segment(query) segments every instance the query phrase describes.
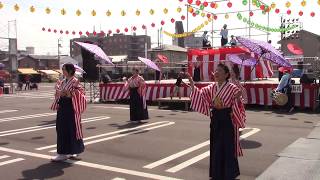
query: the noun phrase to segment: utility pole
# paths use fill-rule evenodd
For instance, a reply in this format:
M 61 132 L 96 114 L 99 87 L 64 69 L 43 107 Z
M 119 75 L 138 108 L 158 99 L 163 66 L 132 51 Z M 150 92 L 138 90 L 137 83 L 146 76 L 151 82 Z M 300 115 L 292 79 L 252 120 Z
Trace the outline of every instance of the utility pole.
M 58 60 L 60 65 L 60 48 L 62 48 L 62 43 L 61 45 L 62 41 L 62 37 L 61 36 L 58 40 Z

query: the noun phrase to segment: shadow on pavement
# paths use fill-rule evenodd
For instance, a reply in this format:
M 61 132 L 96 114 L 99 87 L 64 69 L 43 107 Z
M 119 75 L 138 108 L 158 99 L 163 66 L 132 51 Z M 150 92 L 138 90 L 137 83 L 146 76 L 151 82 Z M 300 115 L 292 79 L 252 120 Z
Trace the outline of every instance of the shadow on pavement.
M 256 141 L 246 140 L 241 140 L 240 143 L 241 143 L 241 147 L 244 149 L 254 149 L 258 148 L 262 146 L 262 144 Z
M 64 172 L 63 170 L 72 166 L 71 164 L 67 163 L 61 163 L 49 162 L 51 163 L 44 164 L 40 166 L 35 169 L 32 169 L 26 170 L 22 172 L 23 178 L 19 180 L 41 179 L 39 180 L 42 180 L 57 177 L 61 176 L 65 173 Z

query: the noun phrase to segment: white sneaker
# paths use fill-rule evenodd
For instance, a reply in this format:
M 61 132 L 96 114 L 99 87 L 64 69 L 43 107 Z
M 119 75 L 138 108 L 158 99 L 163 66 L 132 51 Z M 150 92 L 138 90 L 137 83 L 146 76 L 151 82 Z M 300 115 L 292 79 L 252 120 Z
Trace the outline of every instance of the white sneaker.
M 58 155 L 52 158 L 51 160 L 55 162 L 59 162 L 67 160 L 69 157 L 70 156 L 64 155 L 58 154 Z

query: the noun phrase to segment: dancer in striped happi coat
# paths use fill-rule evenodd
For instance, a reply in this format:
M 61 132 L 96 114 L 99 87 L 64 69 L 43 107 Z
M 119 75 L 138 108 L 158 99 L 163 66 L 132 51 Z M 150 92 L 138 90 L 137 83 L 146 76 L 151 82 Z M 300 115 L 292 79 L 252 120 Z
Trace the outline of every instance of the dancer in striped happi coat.
M 233 84 L 228 82 L 230 75 L 228 67 L 222 64 L 219 64 L 217 69 L 214 74 L 216 83 L 210 85 L 201 89 L 201 90 L 194 86 L 194 83 L 189 74 L 189 79 L 192 91 L 191 96 L 191 108 L 196 111 L 205 115 L 210 116 L 211 120 L 210 129 L 211 127 L 210 136 L 210 173 L 209 175 L 210 179 L 221 180 L 229 180 L 234 179 L 241 174 L 240 173 L 238 162 L 238 156 L 242 156 L 242 152 L 239 141 L 239 128 L 245 128 L 245 114 L 242 109 L 239 109 L 238 103 L 242 103 L 239 99 L 241 95 L 241 91 Z
M 139 70 L 135 68 L 133 70 L 133 76 L 129 78 L 126 82 L 124 86 L 124 90 L 129 90 L 130 92 L 130 121 L 134 123 L 138 123 L 142 120 L 144 120 L 149 119 L 146 101 L 146 86 L 145 81 L 142 76 L 139 75 Z
M 57 156 L 52 159 L 54 161 L 62 161 L 77 156 L 84 151 L 83 135 L 82 130 L 81 119 L 81 115 L 86 108 L 86 99 L 84 91 L 78 79 L 74 77 L 75 69 L 74 65 L 70 64 L 65 64 L 62 68 L 65 79 L 57 82 L 56 87 L 55 99 L 52 105 L 51 110 L 57 110 L 56 128 L 57 136 Z

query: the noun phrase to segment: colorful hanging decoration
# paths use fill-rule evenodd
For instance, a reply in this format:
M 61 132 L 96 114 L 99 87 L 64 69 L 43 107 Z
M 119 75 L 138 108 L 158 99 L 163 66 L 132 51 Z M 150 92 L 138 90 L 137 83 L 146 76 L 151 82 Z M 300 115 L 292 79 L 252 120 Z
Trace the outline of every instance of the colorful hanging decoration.
M 154 15 L 155 11 L 152 9 L 149 11 L 150 15 Z
M 245 17 L 242 16 L 241 13 L 239 13 L 237 14 L 238 20 L 239 20 L 243 22 L 256 29 L 268 32 L 285 32 L 293 30 L 297 28 L 299 26 L 297 25 L 292 25 L 286 28 L 273 28 L 262 25 L 259 24 L 249 20 Z
M 78 16 L 81 16 L 81 11 L 78 9 L 76 12 L 77 17 Z
M 1 1 L 0 3 L 0 8 L 1 10 L 4 6 Z
M 199 31 L 207 25 L 213 20 L 211 19 L 209 19 L 203 23 L 202 24 L 198 26 L 190 32 L 186 32 L 181 34 L 176 34 L 170 33 L 166 31 L 163 31 L 164 34 L 173 38 L 182 38 L 190 36 Z
M 126 13 L 123 9 L 121 12 L 121 16 L 125 16 L 126 14 Z
M 14 6 L 14 10 L 17 11 L 19 11 L 20 8 L 18 4 L 15 4 Z
M 50 14 L 51 13 L 51 9 L 47 7 L 45 10 L 46 14 Z
M 166 8 L 163 10 L 164 14 L 167 14 L 168 13 L 168 9 Z
M 108 17 L 112 15 L 111 11 L 109 9 L 106 13 L 106 14 Z
M 92 10 L 91 13 L 92 16 L 96 16 L 96 14 L 97 14 L 95 10 Z
M 63 7 L 63 9 L 61 9 L 61 15 L 66 15 L 66 11 Z
M 182 9 L 181 7 L 178 7 L 177 10 L 178 13 L 181 13 Z
M 136 11 L 136 15 L 139 16 L 140 16 L 141 13 L 140 10 L 137 9 Z
M 33 6 L 30 7 L 30 12 L 33 13 L 35 12 L 35 7 Z

